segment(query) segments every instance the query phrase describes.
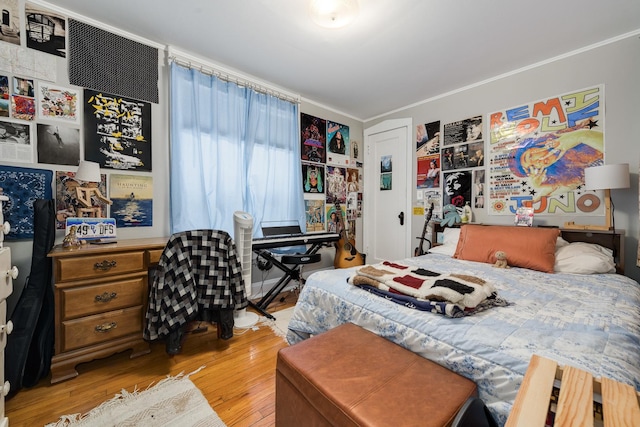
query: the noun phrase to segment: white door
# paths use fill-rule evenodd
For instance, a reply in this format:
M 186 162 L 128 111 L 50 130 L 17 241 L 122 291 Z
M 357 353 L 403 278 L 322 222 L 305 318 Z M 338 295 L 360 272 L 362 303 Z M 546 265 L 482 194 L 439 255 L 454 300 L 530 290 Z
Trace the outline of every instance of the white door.
M 363 223 L 363 252 L 367 255 L 366 262 L 370 264 L 388 260 L 397 260 L 411 256 L 411 200 L 412 152 L 411 148 L 412 124 L 411 118 L 386 121 L 364 130 L 365 142 L 364 174 L 365 180 Z

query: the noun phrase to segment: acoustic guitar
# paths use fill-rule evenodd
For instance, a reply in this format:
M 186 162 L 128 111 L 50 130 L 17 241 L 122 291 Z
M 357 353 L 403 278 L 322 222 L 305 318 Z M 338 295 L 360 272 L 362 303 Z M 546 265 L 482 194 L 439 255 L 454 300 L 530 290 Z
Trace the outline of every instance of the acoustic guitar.
M 336 244 L 336 253 L 334 259 L 334 268 L 348 268 L 350 267 L 364 265 L 364 256 L 356 250 L 354 239 L 349 237 L 343 220 L 341 208 L 337 199 L 336 199 L 334 203 L 338 220 L 339 233 L 340 237 Z
M 425 254 L 426 252 L 423 247 L 424 242 L 425 240 L 429 242 L 429 247 L 427 250 L 431 248 L 431 241 L 425 237 L 428 229 L 428 226 L 432 217 L 433 212 L 434 208 L 434 204 L 432 202 L 431 204 L 426 217 L 421 237 L 417 237 L 420 241 L 419 245 L 415 248 L 414 252 L 414 256 L 420 256 Z

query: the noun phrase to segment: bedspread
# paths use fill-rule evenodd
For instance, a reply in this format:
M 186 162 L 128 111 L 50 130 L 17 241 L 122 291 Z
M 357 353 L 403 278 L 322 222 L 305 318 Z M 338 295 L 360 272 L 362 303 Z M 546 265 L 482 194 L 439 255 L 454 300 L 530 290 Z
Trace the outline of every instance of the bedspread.
M 500 424 L 504 424 L 533 353 L 591 372 L 596 377 L 609 377 L 640 388 L 640 284 L 624 276 L 613 274 L 588 275 L 550 274 L 520 268 L 498 269 L 488 264 L 459 260 L 444 255 L 430 254 L 424 256 L 402 260 L 401 264 L 438 271 L 478 276 L 493 284 L 498 292 L 510 305 L 459 318 L 452 318 L 411 309 L 381 298 L 347 283 L 355 269 L 327 270 L 312 273 L 301 292 L 288 328 L 287 340 L 292 344 L 347 322 L 355 323 L 476 382 L 480 395 Z

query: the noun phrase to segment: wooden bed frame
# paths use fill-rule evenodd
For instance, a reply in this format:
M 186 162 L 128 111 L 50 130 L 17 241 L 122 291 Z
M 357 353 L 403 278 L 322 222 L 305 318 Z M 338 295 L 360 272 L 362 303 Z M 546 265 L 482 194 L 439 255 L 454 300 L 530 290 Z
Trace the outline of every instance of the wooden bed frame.
M 559 228 L 561 232 L 561 237 L 570 243 L 575 242 L 581 242 L 597 244 L 607 248 L 613 250 L 616 267 L 617 274 L 624 274 L 624 246 L 625 230 L 616 229 L 615 233 L 612 231 L 590 230 L 566 229 L 555 227 L 546 227 L 542 226 L 539 228 Z M 437 234 L 445 229 L 439 222 L 431 222 L 431 227 L 432 231 L 431 238 L 432 246 L 437 245 Z M 476 225 L 486 225 L 497 226 L 492 224 L 473 224 Z M 456 224 L 456 227 L 464 226 L 464 224 Z

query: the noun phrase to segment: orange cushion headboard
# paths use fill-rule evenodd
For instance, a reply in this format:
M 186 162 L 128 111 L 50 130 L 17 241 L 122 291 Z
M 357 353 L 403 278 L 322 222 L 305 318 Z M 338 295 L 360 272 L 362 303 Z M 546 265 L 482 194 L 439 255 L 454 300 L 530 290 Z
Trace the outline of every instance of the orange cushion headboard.
M 554 272 L 556 241 L 560 233 L 559 229 L 512 226 L 463 225 L 461 231 L 454 257 L 460 259 L 495 264 L 495 251 L 504 251 L 507 255 L 508 265 L 550 273 Z

